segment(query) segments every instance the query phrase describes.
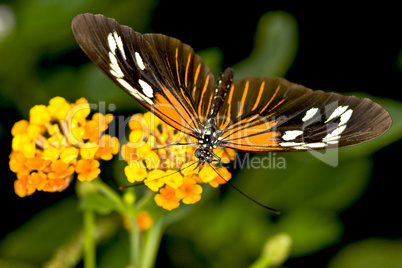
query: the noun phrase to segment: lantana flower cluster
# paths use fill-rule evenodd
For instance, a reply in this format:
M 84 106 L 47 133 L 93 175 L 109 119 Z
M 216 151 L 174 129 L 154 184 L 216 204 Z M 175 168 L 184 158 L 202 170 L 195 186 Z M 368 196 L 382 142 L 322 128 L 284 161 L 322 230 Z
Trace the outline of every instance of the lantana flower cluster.
M 215 163 L 198 165 L 198 161 L 194 156 L 196 147 L 192 146 L 174 145 L 170 145 L 180 143 L 184 144 L 197 142 L 194 138 L 178 131 L 162 121 L 151 113 L 149 112 L 144 114 L 135 114 L 129 122 L 130 133 L 128 143 L 122 146 L 122 157 L 126 160 L 128 164 L 125 168 L 125 174 L 129 182 L 134 183 L 143 182 L 148 188 L 157 193 L 154 198 L 157 205 L 167 210 L 171 210 L 177 208 L 181 202 L 185 204 L 193 204 L 200 200 L 203 189 L 201 185 L 207 183 L 213 187 L 217 187 L 231 179 L 231 173 L 224 167 L 217 167 Z M 218 148 L 213 151 L 221 160 L 224 164 L 234 159 L 235 154 L 234 150 L 228 149 Z
M 90 181 L 98 177 L 101 171 L 99 160 L 110 160 L 119 150 L 119 140 L 105 133 L 114 115 L 97 113 L 88 118 L 91 112 L 89 104 L 83 97 L 74 103 L 70 103 L 61 97 L 55 97 L 49 101 L 49 105 L 37 105 L 30 109 L 30 120 L 22 120 L 14 124 L 12 131 L 13 139 L 9 165 L 11 170 L 16 173 L 17 179 L 14 183 L 14 188 L 17 195 L 23 197 L 31 195 L 36 191 L 54 192 L 66 189 L 70 184 L 74 175 L 81 181 Z M 181 203 L 188 204 L 193 204 L 199 201 L 203 191 L 202 184 L 208 184 L 213 187 L 217 187 L 231 179 L 231 174 L 225 167 L 221 167 L 214 163 L 210 164 L 200 163 L 194 156 L 196 147 L 185 144 L 198 142 L 194 138 L 178 131 L 149 112 L 144 114 L 136 114 L 132 116 L 128 124 L 130 129 L 129 142 L 122 146 L 121 155 L 128 165 L 124 169 L 125 175 L 130 183 L 144 183 L 148 188 L 156 193 L 154 199 L 157 205 L 167 210 L 176 209 Z M 218 148 L 213 151 L 225 164 L 234 159 L 235 154 L 234 150 Z M 149 221 L 145 221 L 145 226 L 149 226 Z
M 75 172 L 79 181 L 90 181 L 98 177 L 100 164 L 98 160 L 110 160 L 119 150 L 119 140 L 104 133 L 113 118 L 112 114 L 105 114 L 95 113 L 91 119 L 87 118 L 91 112 L 88 101 L 82 98 L 71 104 L 61 97 L 51 99 L 48 106 L 42 105 L 37 105 L 31 108 L 29 121 L 22 120 L 14 124 L 12 131 L 13 139 L 9 165 L 11 170 L 17 174 L 17 179 L 14 184 L 15 191 L 18 196 L 23 197 L 30 195 L 37 191 L 55 192 L 62 191 L 69 186 Z

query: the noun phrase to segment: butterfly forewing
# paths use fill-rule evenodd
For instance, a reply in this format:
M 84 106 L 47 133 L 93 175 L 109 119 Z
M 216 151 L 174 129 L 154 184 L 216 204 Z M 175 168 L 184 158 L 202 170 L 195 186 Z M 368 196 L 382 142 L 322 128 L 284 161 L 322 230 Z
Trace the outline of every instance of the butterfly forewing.
M 180 131 L 198 137 L 200 120 L 207 114 L 209 98 L 212 96 L 215 82 L 212 74 L 209 69 L 191 47 L 174 38 L 159 34 L 150 34 L 142 35 L 125 26 L 119 25 L 115 20 L 107 18 L 101 15 L 82 14 L 75 17 L 72 23 L 73 32 L 78 43 L 91 60 L 97 64 L 110 78 L 146 108 L 152 111 L 160 118 Z
M 367 99 L 362 99 L 351 96 L 344 96 L 334 93 L 326 93 L 322 91 L 314 91 L 303 86 L 289 82 L 285 79 L 261 78 L 250 77 L 233 83 L 232 89 L 219 114 L 224 120 L 218 120 L 218 127 L 221 132 L 221 145 L 240 150 L 253 151 L 300 151 L 340 147 L 359 143 L 370 140 L 382 134 L 390 127 L 391 121 L 388 113 L 377 104 Z M 370 120 L 360 120 L 363 118 L 370 118 Z

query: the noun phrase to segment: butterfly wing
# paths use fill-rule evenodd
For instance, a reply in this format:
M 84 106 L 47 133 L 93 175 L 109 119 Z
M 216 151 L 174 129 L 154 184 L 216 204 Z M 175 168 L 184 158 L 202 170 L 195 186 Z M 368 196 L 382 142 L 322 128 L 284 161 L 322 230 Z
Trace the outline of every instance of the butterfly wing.
M 209 69 L 191 47 L 174 38 L 159 34 L 147 34 L 143 35 L 134 31 L 130 27 L 120 25 L 113 19 L 107 18 L 102 15 L 80 14 L 72 20 L 72 29 L 77 42 L 90 59 L 95 63 L 117 84 L 147 109 L 167 123 L 180 131 L 196 137 L 198 136 L 201 121 L 208 112 L 208 103 L 214 89 L 214 77 Z
M 328 93 L 321 91 L 314 91 L 310 89 L 283 79 L 275 79 L 267 77 L 259 78 L 249 77 L 242 80 L 233 82 L 227 98 L 224 102 L 218 114 L 217 124 L 220 134 L 219 138 L 221 146 L 247 151 L 302 151 L 316 149 L 328 149 L 356 144 L 373 139 L 382 134 L 390 127 L 392 121 L 388 113 L 379 105 L 368 99 L 363 99 L 352 96 L 344 96 L 334 93 Z

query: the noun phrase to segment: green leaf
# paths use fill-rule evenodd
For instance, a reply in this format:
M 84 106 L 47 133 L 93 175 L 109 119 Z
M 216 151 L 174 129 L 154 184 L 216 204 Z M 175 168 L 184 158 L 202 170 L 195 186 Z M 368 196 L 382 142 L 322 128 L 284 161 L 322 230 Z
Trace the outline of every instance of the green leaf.
M 116 207 L 115 203 L 110 200 L 110 199 L 99 193 L 93 193 L 85 195 L 80 199 L 80 209 L 85 210 L 91 210 L 101 215 L 105 215 L 111 213 L 114 209 L 115 211 Z
M 336 268 L 340 267 L 345 268 L 354 268 L 356 267 L 373 268 L 383 267 L 392 268 L 402 267 L 402 240 L 393 240 L 382 238 L 372 238 L 353 243 L 341 249 L 329 264 L 327 268 Z
M 278 226 L 281 232 L 284 232 L 291 236 L 293 242 L 291 252 L 292 257 L 304 255 L 333 244 L 338 240 L 339 240 L 343 231 L 343 227 L 341 223 L 333 214 L 323 211 L 308 209 L 303 209 L 299 210 L 295 210 L 281 217 Z
M 52 254 L 55 248 L 67 241 L 73 233 L 77 230 L 81 223 L 81 216 L 77 207 L 77 201 L 75 197 L 69 197 L 35 215 L 32 219 L 13 232 L 7 235 L 0 243 L 0 256 L 2 259 L 24 261 L 31 263 L 40 264 L 47 260 Z
M 371 141 L 361 144 L 354 146 L 343 148 L 340 151 L 344 157 L 355 157 L 363 155 L 370 155 L 376 151 L 397 141 L 401 139 L 402 135 L 402 103 L 394 100 L 377 98 L 369 95 L 359 93 L 361 94 L 353 94 L 359 97 L 366 97 L 379 104 L 390 114 L 392 121 L 392 126 L 386 133 L 379 137 Z
M 233 66 L 235 73 L 235 79 L 241 79 L 247 76 L 264 76 L 281 77 L 285 74 L 293 62 L 298 48 L 298 35 L 297 22 L 290 14 L 280 11 L 266 13 L 262 16 L 257 27 L 254 48 L 249 57 Z
M 337 167 L 335 168 L 326 164 L 308 153 L 298 153 L 294 154 L 259 154 L 250 158 L 271 159 L 272 163 L 286 161 L 286 169 L 278 169 L 274 165 L 267 169 L 262 166 L 245 166 L 238 173 L 236 180 L 236 185 L 246 192 L 251 193 L 253 197 L 263 203 L 280 210 L 285 213 L 289 210 L 308 207 L 312 207 L 334 211 L 338 211 L 348 206 L 361 195 L 367 184 L 371 168 L 370 161 L 368 158 L 361 158 L 345 161 L 341 158 Z

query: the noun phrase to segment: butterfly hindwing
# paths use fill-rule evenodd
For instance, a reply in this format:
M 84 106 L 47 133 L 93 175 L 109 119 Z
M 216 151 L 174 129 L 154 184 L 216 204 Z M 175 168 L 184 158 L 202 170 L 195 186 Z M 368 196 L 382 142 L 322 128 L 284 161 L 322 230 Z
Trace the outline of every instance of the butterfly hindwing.
M 159 34 L 139 34 L 128 27 L 119 25 L 115 20 L 107 18 L 102 15 L 82 14 L 75 17 L 72 23 L 72 27 L 75 38 L 85 53 L 117 84 L 146 108 L 154 113 L 164 121 L 182 132 L 197 137 L 201 115 L 207 115 L 207 103 L 213 92 L 215 82 L 212 74 L 209 69 L 191 47 L 174 38 Z
M 301 151 L 317 149 L 327 149 L 355 144 L 370 140 L 384 133 L 390 126 L 391 122 L 388 113 L 377 104 L 368 99 L 362 99 L 351 96 L 344 96 L 334 93 L 328 93 L 321 91 L 314 91 L 303 86 L 289 82 L 285 79 L 261 78 L 250 77 L 233 83 L 229 96 L 220 110 L 220 117 L 232 120 L 218 120 L 218 128 L 221 133 L 221 145 L 235 149 L 249 151 Z M 369 116 L 370 120 L 360 120 Z

